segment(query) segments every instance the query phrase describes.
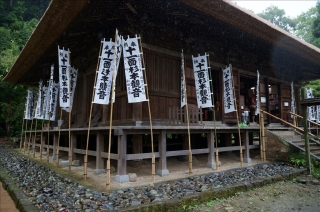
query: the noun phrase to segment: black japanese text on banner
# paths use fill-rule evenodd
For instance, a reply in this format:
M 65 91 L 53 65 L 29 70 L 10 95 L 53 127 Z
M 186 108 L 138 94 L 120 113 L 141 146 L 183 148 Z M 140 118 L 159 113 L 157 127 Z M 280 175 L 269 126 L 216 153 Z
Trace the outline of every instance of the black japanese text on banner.
M 142 65 L 141 58 L 141 54 L 139 48 L 139 44 L 138 39 L 141 39 L 136 36 L 135 38 L 127 38 L 127 40 L 123 39 L 123 50 L 124 62 L 126 81 L 127 92 L 128 102 L 131 103 L 147 101 L 144 81 Z
M 255 111 L 255 115 L 258 115 L 259 114 L 260 106 L 260 90 L 259 86 L 260 82 L 260 74 L 258 70 L 257 72 L 257 78 L 256 93 L 256 102 Z
M 73 67 L 71 67 L 70 76 L 70 107 L 63 107 L 62 109 L 68 112 L 70 112 L 72 109 L 75 92 L 77 79 L 78 74 L 78 70 Z
M 235 111 L 234 99 L 233 90 L 233 85 L 232 74 L 230 66 L 223 70 L 223 86 L 224 104 L 224 112 L 227 113 Z
M 29 120 L 30 120 L 34 117 L 31 116 L 33 116 L 34 104 L 35 95 L 33 91 L 29 90 L 27 91 L 27 95 L 25 107 L 25 114 L 24 119 Z
M 70 54 L 69 50 L 59 49 L 59 46 L 58 48 L 59 67 L 59 71 L 60 95 L 60 107 L 71 107 L 70 94 Z
M 196 92 L 197 100 L 198 107 L 206 108 L 213 107 L 212 102 L 212 93 L 210 88 L 210 84 L 208 71 L 209 67 L 208 68 L 207 55 L 206 54 L 202 56 L 194 57 L 192 55 L 192 59 L 194 74 L 196 88 Z
M 185 75 L 184 64 L 184 60 L 183 51 L 181 54 L 181 106 L 182 108 L 185 104 L 186 106 L 187 101 L 186 103 L 186 95 L 185 80 Z
M 43 105 L 42 107 L 43 99 L 43 82 L 41 81 L 40 80 L 39 85 L 38 97 L 37 102 L 36 109 L 34 118 L 39 119 L 43 119 Z
M 309 106 L 308 108 L 309 120 L 313 121 L 316 120 L 315 114 L 315 110 L 314 106 Z M 313 98 L 312 88 L 308 89 L 306 89 L 307 91 L 307 97 L 305 98 Z
M 99 68 L 95 87 L 94 99 L 93 103 L 99 104 L 103 104 L 107 105 L 109 104 L 111 87 L 112 83 L 112 75 L 114 67 L 114 42 L 110 41 L 102 41 L 102 48 L 101 52 Z
M 291 112 L 294 114 L 296 114 L 295 101 L 294 91 L 293 82 L 291 84 Z M 291 113 L 291 118 L 293 118 L 293 116 Z

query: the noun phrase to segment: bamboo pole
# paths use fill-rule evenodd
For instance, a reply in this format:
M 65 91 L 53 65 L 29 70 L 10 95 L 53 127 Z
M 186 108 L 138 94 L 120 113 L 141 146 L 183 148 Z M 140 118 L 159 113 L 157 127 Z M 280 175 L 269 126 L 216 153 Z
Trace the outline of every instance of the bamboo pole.
M 84 158 L 84 180 L 87 180 L 87 165 L 88 151 L 89 139 L 91 124 L 92 112 L 94 97 L 95 89 L 93 86 L 92 98 L 90 108 L 89 120 L 88 127 L 87 135 L 86 146 L 86 152 Z M 97 75 L 98 70 L 99 66 L 100 57 L 98 57 L 97 65 L 96 68 L 96 72 L 94 80 L 94 86 L 96 85 Z M 99 56 L 101 55 L 102 47 L 102 40 L 100 44 Z M 99 149 L 98 151 L 100 151 Z
M 50 153 L 49 143 L 50 139 L 50 118 L 48 115 L 49 120 L 48 121 L 48 131 L 47 146 L 47 153 L 46 162 L 49 163 Z
M 211 93 L 212 97 L 212 107 L 214 119 L 214 136 L 215 150 L 216 148 L 215 152 L 216 166 L 216 170 L 220 169 L 219 168 L 219 158 L 218 143 L 216 129 L 216 118 L 214 102 L 214 92 L 213 88 L 212 75 L 211 70 L 209 72 L 209 69 L 211 69 L 210 63 L 210 60 L 208 56 L 208 61 L 209 65 L 208 68 L 210 79 L 210 83 L 212 94 Z
M 28 123 L 28 119 L 26 119 L 26 123 L 25 132 L 24 145 L 24 149 L 23 150 L 25 154 L 26 144 L 27 137 L 27 133 L 26 130 L 27 132 Z
M 44 119 L 42 119 L 41 130 L 41 139 L 40 143 L 41 141 L 40 146 L 40 160 L 42 160 L 42 156 L 43 146 L 43 133 Z
M 69 118 L 68 122 L 69 120 L 68 126 L 69 130 L 68 128 L 69 138 L 69 145 L 68 162 L 68 169 L 70 173 L 71 169 L 72 160 L 71 149 L 71 120 L 72 110 L 71 99 L 71 95 L 70 97 L 70 105 Z M 70 64 L 69 71 L 69 78 L 71 78 L 71 74 L 72 70 L 70 70 L 71 64 L 70 52 L 68 48 L 69 62 L 69 66 Z M 70 87 L 71 85 L 69 82 L 69 91 L 71 94 L 71 90 L 72 88 Z M 75 92 L 74 90 L 73 92 Z
M 260 160 L 263 161 L 263 144 L 262 131 L 263 127 L 264 129 L 264 120 L 261 119 L 261 115 L 262 113 L 260 109 L 259 117 L 260 125 L 259 124 L 260 130 L 260 143 L 259 141 L 260 147 Z M 262 120 L 263 122 L 261 122 Z
M 21 132 L 20 145 L 20 151 L 22 151 L 22 142 L 23 144 L 22 139 L 24 133 L 23 128 L 24 130 L 24 119 L 25 121 L 24 117 L 23 120 Z
M 261 124 L 260 122 L 261 128 L 261 137 L 262 143 L 261 141 L 262 145 L 263 159 L 263 161 L 266 161 L 266 157 L 265 142 L 265 138 L 264 123 L 264 117 L 263 112 L 260 112 L 260 120 Z
M 32 132 L 33 122 L 34 119 L 32 118 L 31 122 L 30 133 L 29 131 L 28 145 L 28 155 L 30 155 L 30 145 L 32 138 L 31 134 L 32 134 L 31 130 Z
M 68 170 L 71 171 L 71 165 L 72 161 L 70 160 L 72 160 L 71 155 L 71 110 L 72 110 L 70 106 L 69 117 L 69 121 L 68 119 L 69 123 L 69 126 L 68 124 L 69 130 L 68 129 L 69 137 L 69 144 L 68 159 Z
M 242 148 L 241 135 L 239 123 L 239 119 L 238 110 L 236 98 L 235 93 L 235 89 L 233 85 L 234 105 L 235 103 L 236 114 L 237 120 L 238 134 L 239 138 L 240 152 L 240 161 L 242 167 L 243 165 L 243 152 Z M 232 82 L 233 84 L 233 79 L 232 66 L 233 65 L 229 64 L 231 71 L 231 76 L 232 74 L 231 80 L 232 78 Z
M 59 152 L 60 138 L 61 130 L 60 132 L 61 126 L 61 124 L 60 126 L 58 121 L 58 142 L 56 152 L 56 167 L 60 166 L 59 165 Z M 59 120 L 61 121 L 62 117 L 62 111 L 63 111 L 60 107 L 60 116 Z
M 145 64 L 143 53 L 141 38 L 140 36 L 140 41 L 139 39 L 140 44 L 139 46 L 142 57 L 142 61 L 144 73 L 144 77 L 146 88 L 145 86 L 146 94 L 146 98 L 149 100 L 147 101 L 148 107 L 149 119 L 151 138 L 152 157 L 152 178 L 154 182 L 155 180 L 155 160 L 154 149 L 153 138 L 152 121 L 150 106 L 150 102 L 148 90 L 147 77 L 146 73 Z M 190 151 L 189 153 L 189 159 L 190 157 Z M 190 161 L 190 159 L 188 160 Z M 190 164 L 190 162 L 188 163 Z M 191 156 L 192 158 L 192 155 Z
M 189 162 L 189 175 L 193 174 L 192 173 L 192 156 L 190 132 L 190 127 L 189 112 L 187 100 L 187 94 L 186 89 L 187 89 L 186 85 L 185 76 L 185 65 L 184 60 L 183 49 L 181 55 L 183 78 L 184 76 L 183 82 L 184 80 L 184 90 L 185 102 L 186 114 L 187 122 L 188 140 L 188 144 L 189 152 L 188 156 Z
M 37 125 L 37 120 L 36 118 L 35 129 L 33 141 L 33 158 L 35 158 L 35 151 L 36 139 Z
M 109 130 L 108 149 L 108 154 L 107 163 L 106 170 L 107 168 L 106 183 L 106 187 L 109 191 L 110 187 L 111 175 L 110 169 L 110 165 L 111 147 L 111 140 L 112 130 L 113 112 L 113 108 L 115 97 L 115 78 L 116 64 L 117 46 L 116 48 L 117 40 L 117 28 L 116 31 L 115 39 L 114 52 L 114 69 L 112 73 L 112 80 L 111 93 L 110 112 Z

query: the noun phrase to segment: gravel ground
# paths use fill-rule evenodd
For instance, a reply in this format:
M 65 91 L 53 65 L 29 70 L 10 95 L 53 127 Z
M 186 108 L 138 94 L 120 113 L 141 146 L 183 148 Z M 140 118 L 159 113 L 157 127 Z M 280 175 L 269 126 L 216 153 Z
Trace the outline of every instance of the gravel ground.
M 194 205 L 186 208 L 186 211 L 192 211 L 207 212 L 211 211 L 220 212 L 238 212 L 247 211 L 256 212 L 264 211 L 287 212 L 291 211 L 312 212 L 320 212 L 320 184 L 318 179 L 310 176 L 301 176 L 292 181 L 281 182 L 258 188 L 252 190 L 247 192 L 243 192 L 238 193 L 234 196 L 227 199 L 213 200 L 207 202 L 199 205 Z

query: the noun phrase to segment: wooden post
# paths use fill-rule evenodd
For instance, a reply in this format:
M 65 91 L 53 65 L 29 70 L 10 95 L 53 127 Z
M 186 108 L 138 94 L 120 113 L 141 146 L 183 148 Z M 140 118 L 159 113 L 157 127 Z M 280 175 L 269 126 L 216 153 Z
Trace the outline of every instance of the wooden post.
M 48 121 L 48 131 L 47 146 L 47 153 L 46 162 L 49 163 L 50 155 L 49 140 L 50 142 L 50 118 L 48 115 L 49 120 Z
M 303 105 L 301 106 L 303 117 L 304 134 L 305 146 L 306 158 L 307 174 L 310 175 L 312 174 L 311 167 L 310 149 L 309 144 L 308 131 L 307 120 L 308 115 L 307 106 Z M 305 89 L 300 90 L 302 91 L 302 101 L 304 101 L 306 94 L 306 93 Z
M 20 145 L 20 152 L 22 149 L 22 139 L 23 135 L 24 123 L 24 119 L 25 121 L 24 117 L 23 120 L 21 132 Z
M 262 136 L 262 129 L 264 128 L 263 113 L 264 112 L 260 111 L 259 117 L 260 127 L 259 125 L 260 129 L 259 133 L 260 135 L 259 145 L 260 147 L 260 160 L 263 161 L 263 140 L 264 138 Z
M 122 129 L 119 129 L 115 130 L 115 135 L 117 135 L 118 139 L 118 155 L 117 170 L 117 174 L 115 177 L 116 182 L 122 183 L 123 182 L 129 182 L 129 177 L 127 174 L 127 168 L 126 170 L 127 164 L 126 156 L 127 154 L 127 134 Z
M 60 107 L 60 117 L 58 121 L 58 136 L 57 140 L 58 140 L 57 144 L 56 155 L 56 165 L 58 168 L 59 164 L 59 153 L 60 139 L 61 131 L 60 131 L 62 123 L 61 122 L 61 126 L 59 122 L 60 121 L 62 120 L 62 110 Z
M 42 119 L 41 131 L 40 146 L 40 160 L 42 160 L 42 156 L 43 146 L 43 130 L 44 120 Z
M 244 162 L 247 163 L 251 163 L 250 153 L 249 146 L 249 135 L 248 130 L 245 130 L 244 135 L 245 148 L 244 155 Z
M 192 154 L 191 147 L 190 130 L 190 126 L 189 113 L 187 99 L 186 85 L 185 74 L 185 65 L 184 60 L 183 49 L 181 55 L 182 67 L 182 73 L 184 80 L 183 78 L 184 83 L 184 87 L 185 105 L 187 122 L 188 138 L 188 146 L 189 152 L 188 156 L 189 164 L 189 175 L 193 174 L 192 173 Z M 182 107 L 181 109 L 181 123 L 182 121 Z
M 98 57 L 98 61 L 97 63 L 95 76 L 94 80 L 94 84 L 93 88 L 92 97 L 90 108 L 89 120 L 88 125 L 87 139 L 86 144 L 86 153 L 84 157 L 84 180 L 87 180 L 87 168 L 88 154 L 88 150 L 89 140 L 91 124 L 92 114 L 93 102 L 94 100 L 95 86 L 97 78 L 97 74 L 99 66 L 100 57 Z M 100 44 L 99 56 L 101 55 L 102 47 L 102 40 Z
M 208 160 L 207 167 L 211 168 L 212 169 L 218 169 L 216 168 L 220 165 L 216 163 L 219 163 L 219 161 L 215 161 L 215 155 L 214 157 L 215 149 L 214 151 L 215 145 L 214 131 L 212 130 L 210 130 L 207 137 L 208 150 L 209 150 L 208 156 Z
M 69 116 L 69 121 L 68 119 L 69 123 L 69 128 L 68 126 L 69 130 L 68 129 L 69 136 L 69 144 L 68 159 L 68 170 L 71 171 L 72 156 L 71 153 L 72 155 L 71 150 L 71 109 L 70 107 Z
M 30 145 L 32 137 L 31 133 L 33 125 L 33 122 L 34 118 L 32 118 L 30 130 L 29 134 L 28 145 L 28 155 L 30 155 Z
M 101 152 L 105 151 L 104 150 L 104 135 L 99 131 L 97 132 L 96 145 L 96 169 L 103 169 L 105 168 L 104 159 L 103 157 L 102 159 Z
M 141 37 L 140 37 L 139 41 L 140 45 L 139 46 L 141 54 L 143 67 L 144 67 L 144 80 L 145 84 L 146 96 L 147 100 L 149 116 L 151 139 L 152 157 L 152 178 L 154 182 L 155 180 L 155 160 L 154 147 L 153 138 L 152 121 L 150 105 L 150 100 L 148 91 L 147 76 L 146 77 L 145 63 L 144 59 L 142 46 Z M 189 159 L 190 157 L 190 151 L 189 153 Z M 190 165 L 190 160 L 189 163 Z
M 208 56 L 209 67 L 208 65 L 209 68 L 208 68 L 210 79 L 210 83 L 212 94 L 211 92 L 212 98 L 212 110 L 214 118 L 214 142 L 216 146 L 215 145 L 216 152 L 215 150 L 216 156 L 215 154 L 216 158 L 216 170 L 220 169 L 219 168 L 219 160 L 218 143 L 216 129 L 216 116 L 215 112 L 214 97 L 214 93 L 212 79 L 212 75 L 211 71 L 210 60 Z M 209 70 L 210 68 L 210 72 Z
M 161 130 L 159 136 L 158 142 L 160 158 L 159 159 L 159 169 L 157 171 L 157 175 L 162 176 L 160 177 L 164 176 L 169 175 L 169 170 L 167 168 L 166 148 L 166 130 Z
M 23 147 L 24 151 L 25 153 L 26 146 L 27 134 L 26 130 L 27 132 L 28 120 L 29 119 L 26 119 L 26 123 L 25 132 L 24 145 L 24 149 Z
M 37 120 L 36 118 L 35 129 L 33 141 L 33 158 L 35 158 L 35 154 L 36 148 L 35 150 L 36 144 L 36 138 L 37 134 L 36 136 L 37 128 Z
M 113 108 L 115 97 L 115 75 L 117 64 L 116 65 L 117 51 L 117 40 L 118 30 L 116 29 L 115 39 L 114 52 L 114 70 L 112 73 L 112 81 L 111 92 L 110 111 L 110 121 L 109 129 L 108 150 L 108 154 L 106 172 L 106 187 L 109 191 L 110 187 L 110 179 L 111 175 L 110 170 L 110 164 L 111 146 L 111 140 L 112 130 L 113 112 Z
M 235 90 L 233 81 L 232 68 L 231 64 L 229 64 L 231 71 L 233 87 L 233 91 L 234 101 L 236 112 L 237 121 L 238 133 L 239 138 L 240 154 L 240 161 L 242 167 L 243 165 L 243 154 L 242 147 L 241 136 L 239 123 L 239 119 L 238 110 L 236 98 L 235 94 Z
M 260 111 L 261 115 L 260 114 L 261 119 L 262 122 L 261 124 L 260 122 L 261 128 L 261 133 L 262 149 L 262 158 L 263 160 L 261 161 L 266 161 L 266 156 L 265 141 L 265 136 L 264 125 L 264 121 L 263 122 L 262 120 L 264 120 L 264 117 L 263 113 L 264 112 Z

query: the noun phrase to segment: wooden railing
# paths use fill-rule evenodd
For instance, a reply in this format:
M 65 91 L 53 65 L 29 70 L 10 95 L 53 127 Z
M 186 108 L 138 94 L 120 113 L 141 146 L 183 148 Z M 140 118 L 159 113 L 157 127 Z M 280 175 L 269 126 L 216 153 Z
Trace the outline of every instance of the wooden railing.
M 182 125 L 187 124 L 187 120 L 186 116 L 187 114 L 185 108 L 173 107 L 172 109 L 170 106 L 169 111 L 169 121 L 168 125 Z M 189 118 L 190 124 L 202 124 L 203 119 L 202 116 L 202 108 L 189 108 Z
M 319 136 L 319 130 L 320 124 L 316 122 L 309 120 L 307 120 L 308 126 L 309 131 L 308 134 L 314 137 L 314 138 Z M 295 119 L 297 118 L 303 119 L 303 116 L 290 112 L 290 114 L 291 114 L 296 118 L 293 120 L 297 120 Z M 311 132 L 311 129 L 315 128 L 313 126 L 317 126 L 316 127 L 316 135 Z M 296 126 L 298 122 L 296 121 L 294 121 L 294 123 Z M 316 138 L 316 139 L 320 141 L 320 138 Z M 314 125 L 312 126 L 310 125 Z

